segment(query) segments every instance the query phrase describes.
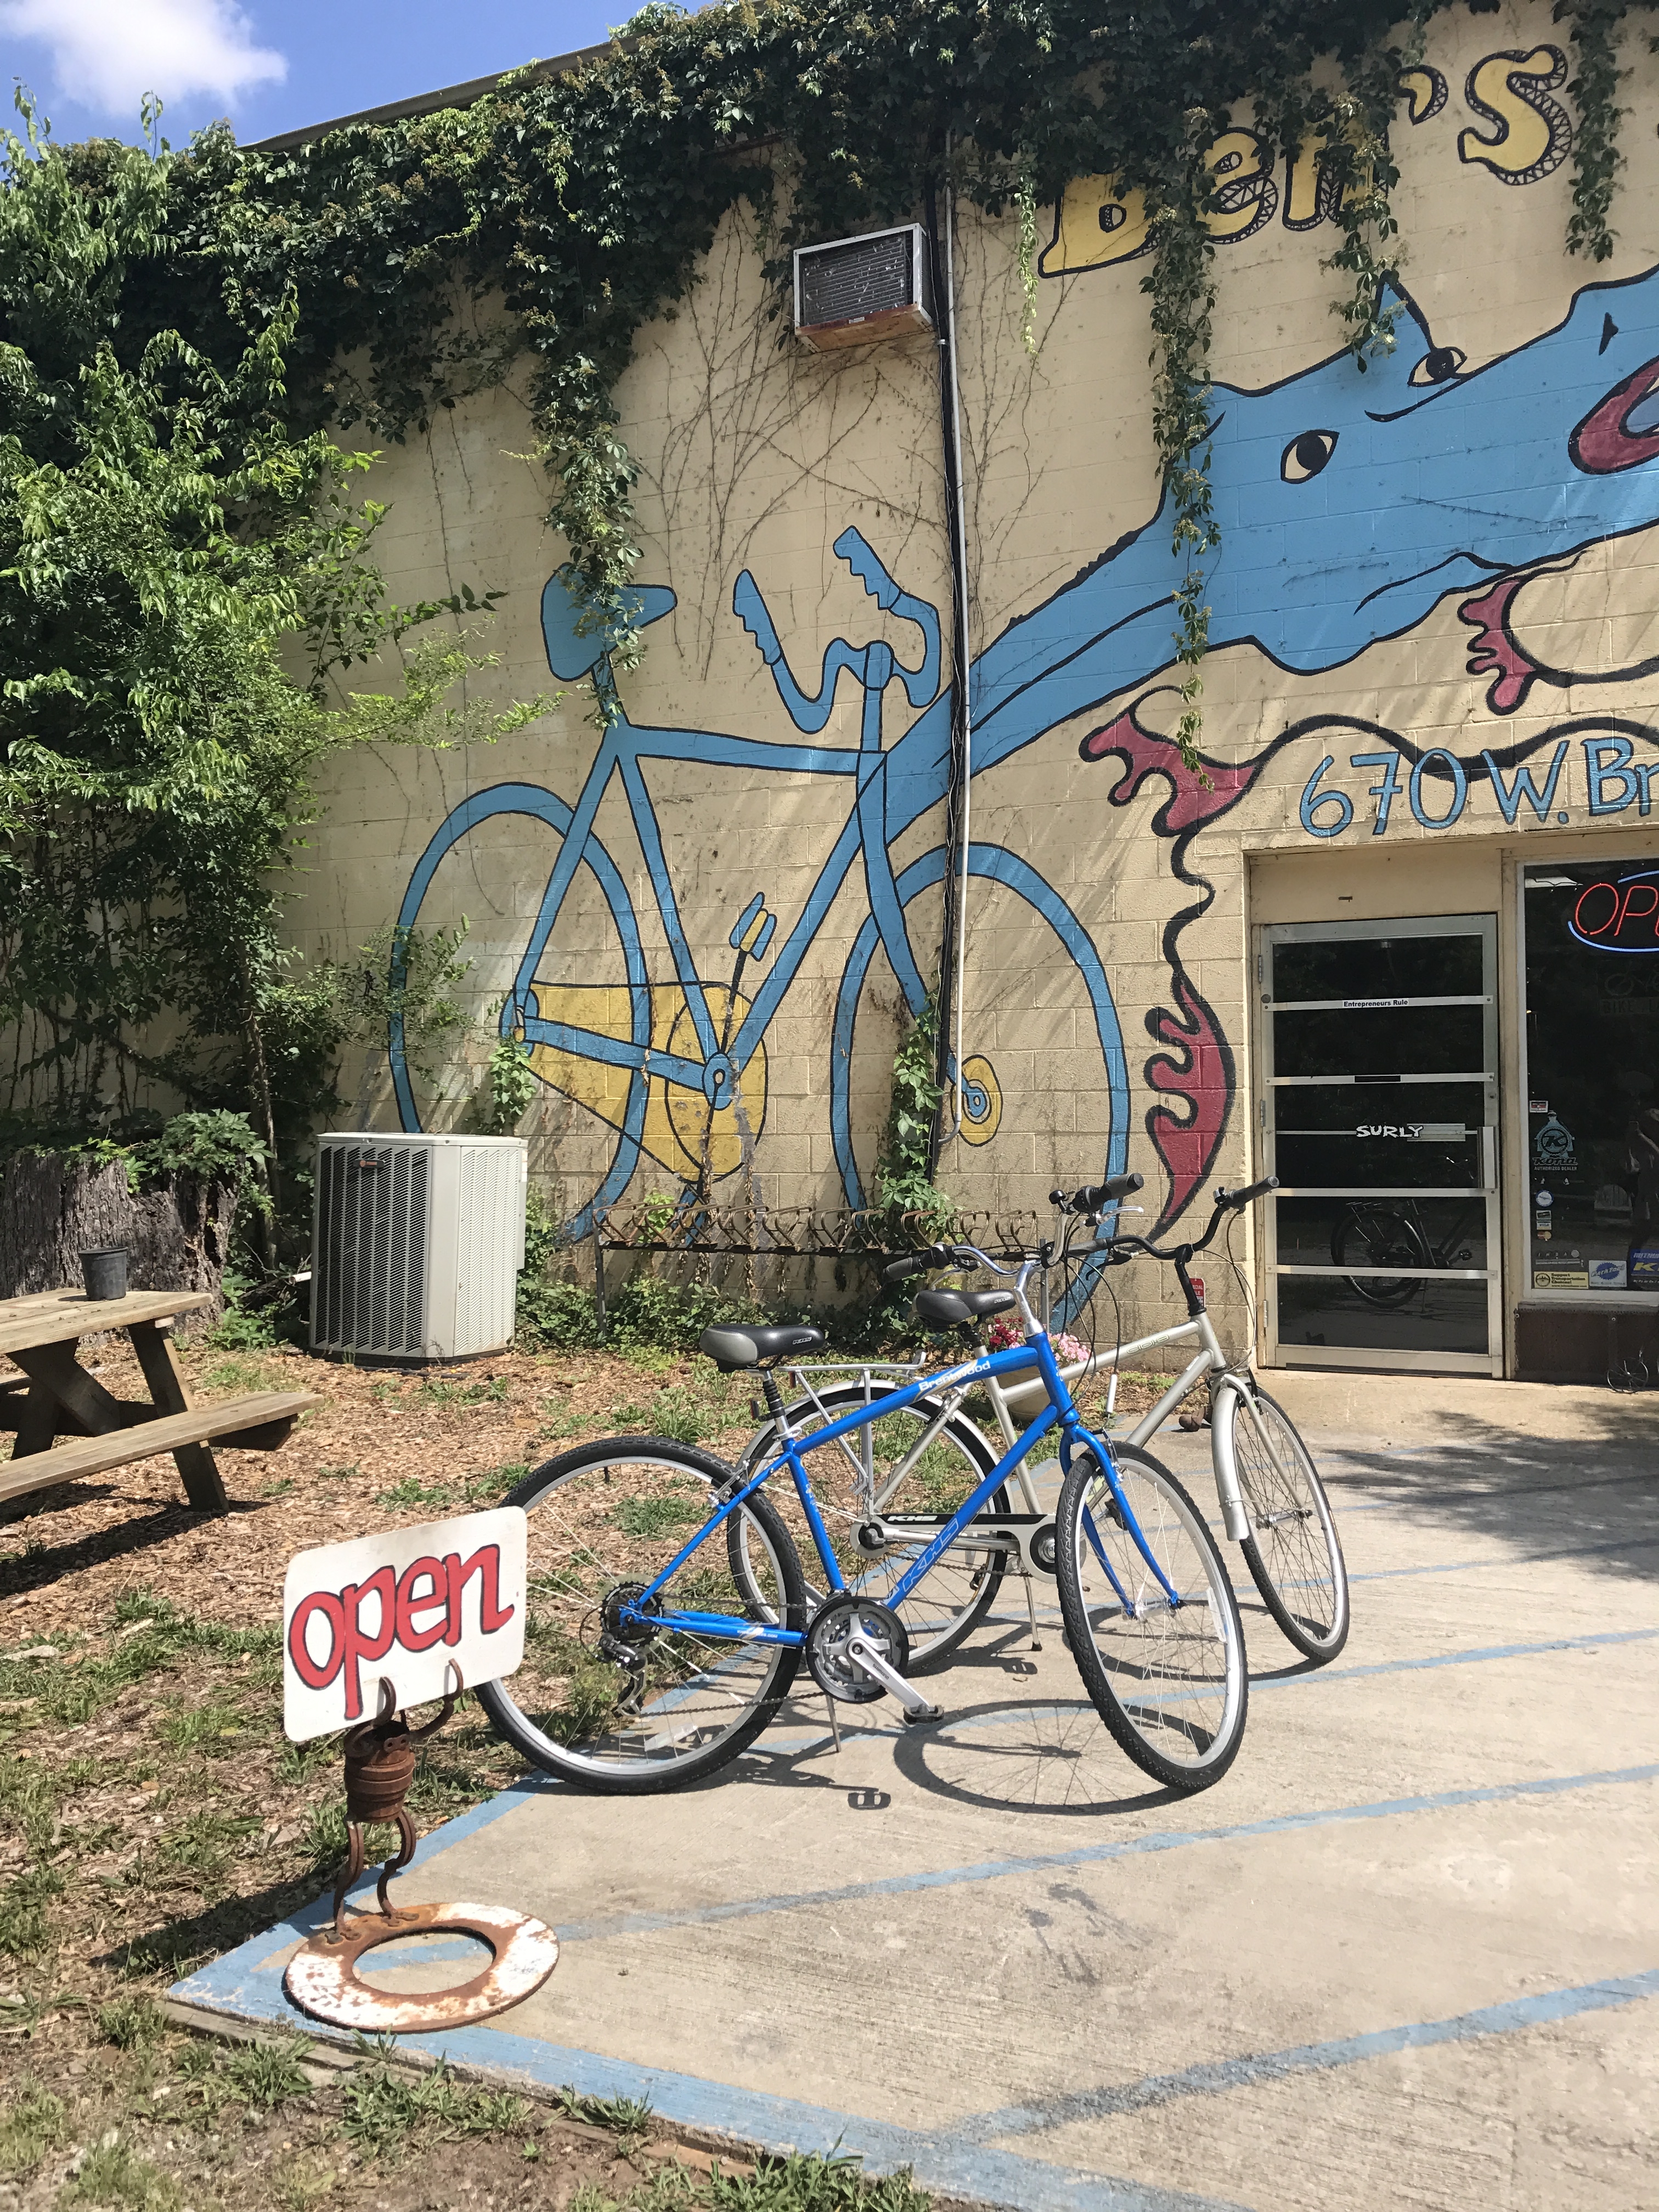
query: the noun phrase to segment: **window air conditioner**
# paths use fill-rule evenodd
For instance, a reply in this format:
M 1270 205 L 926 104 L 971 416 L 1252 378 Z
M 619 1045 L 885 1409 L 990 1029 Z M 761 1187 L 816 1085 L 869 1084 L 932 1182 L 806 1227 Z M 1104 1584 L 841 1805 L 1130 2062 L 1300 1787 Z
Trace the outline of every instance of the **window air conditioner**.
M 514 1335 L 516 1280 L 524 1261 L 528 1147 L 521 1139 L 338 1133 L 319 1138 L 314 1197 L 311 1343 L 314 1350 L 392 1359 L 457 1358 L 506 1347 Z
M 798 335 L 816 351 L 868 343 L 891 336 L 933 331 L 926 233 L 921 225 L 913 224 L 794 251 L 794 318 Z

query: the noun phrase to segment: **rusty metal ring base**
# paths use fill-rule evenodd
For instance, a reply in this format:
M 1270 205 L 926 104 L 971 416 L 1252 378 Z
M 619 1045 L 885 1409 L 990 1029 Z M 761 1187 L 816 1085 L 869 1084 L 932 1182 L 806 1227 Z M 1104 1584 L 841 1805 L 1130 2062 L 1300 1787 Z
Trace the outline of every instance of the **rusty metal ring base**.
M 295 1954 L 283 1977 L 286 1992 L 295 2005 L 315 2018 L 368 2034 L 416 2033 L 463 2026 L 490 2016 L 520 2002 L 548 1979 L 558 1961 L 556 1934 L 544 1923 L 504 1907 L 471 1903 L 433 1903 L 380 1915 L 351 1915 L 337 1929 L 315 1935 Z M 358 1978 L 358 1967 L 366 1954 L 389 1942 L 440 1932 L 470 1936 L 488 1945 L 493 1954 L 490 1965 L 471 1980 L 441 1990 L 405 1995 L 374 1987 Z

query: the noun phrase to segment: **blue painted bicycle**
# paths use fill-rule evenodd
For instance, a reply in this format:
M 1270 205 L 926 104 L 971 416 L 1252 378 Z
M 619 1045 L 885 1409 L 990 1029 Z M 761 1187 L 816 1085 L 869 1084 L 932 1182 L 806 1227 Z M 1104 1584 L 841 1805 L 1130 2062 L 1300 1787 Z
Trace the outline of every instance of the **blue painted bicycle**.
M 910 1596 L 942 1563 L 988 1577 L 1007 1564 L 1056 1583 L 1068 1640 L 1091 1698 L 1122 1749 L 1158 1783 L 1189 1793 L 1218 1781 L 1237 1754 L 1249 1695 L 1243 1631 L 1231 1580 L 1204 1518 L 1179 1482 L 1150 1455 L 1086 1429 L 1026 1291 L 1038 1258 L 1006 1269 L 972 1246 L 951 1245 L 899 1261 L 885 1271 L 890 1281 L 931 1269 L 980 1268 L 1016 1276 L 1012 1290 L 923 1290 L 917 1316 L 934 1328 L 974 1324 L 1018 1309 L 1026 1340 L 913 1382 L 815 1430 L 809 1444 L 820 1452 L 926 1399 L 949 1402 L 979 1382 L 1036 1368 L 1046 1402 L 1028 1428 L 950 1510 L 907 1520 L 902 1572 L 892 1574 L 893 1516 L 832 1539 L 779 1388 L 776 1367 L 822 1345 L 823 1332 L 804 1326 L 709 1328 L 700 1346 L 726 1372 L 757 1368 L 781 1450 L 746 1474 L 706 1452 L 663 1437 L 623 1437 L 587 1443 L 545 1463 L 509 1495 L 530 1516 L 530 1608 L 524 1669 L 478 1693 L 497 1729 L 532 1763 L 592 1790 L 640 1794 L 705 1778 L 738 1755 L 778 1713 L 804 1657 L 814 1684 L 832 1700 L 859 1704 L 892 1694 L 910 1723 L 941 1717 L 909 1675 L 913 1645 L 902 1614 Z M 1009 1514 L 1002 1486 L 1045 1431 L 1056 1425 L 1063 1479 L 1054 1514 Z M 817 1557 L 821 1596 L 811 1602 L 798 1553 L 765 1487 L 776 1476 L 790 1480 Z M 1075 1224 L 1093 1230 L 1142 1179 L 1126 1174 L 1067 1196 Z M 882 1596 L 861 1588 L 875 1565 Z M 1224 1199 L 1242 1207 L 1255 1187 Z
M 501 1034 L 522 1036 L 538 1076 L 588 1109 L 603 1139 L 593 1195 L 567 1225 L 574 1237 L 623 1195 L 646 1154 L 702 1195 L 750 1155 L 766 1118 L 768 1030 L 842 896 L 860 872 L 868 909 L 842 963 L 830 1033 L 829 1118 L 844 1202 L 866 1203 L 854 1147 L 851 1096 L 856 1029 L 885 960 L 914 1018 L 927 994 L 912 930 L 931 939 L 952 856 L 941 843 L 896 870 L 890 847 L 946 794 L 950 690 L 941 683 L 940 619 L 932 605 L 903 592 L 857 529 L 847 528 L 834 550 L 884 613 L 921 633 L 921 659 L 909 665 L 885 640 L 829 645 L 814 692 L 796 680 L 753 575 L 737 577 L 732 608 L 758 647 L 795 729 L 811 738 L 827 727 L 843 674 L 863 691 L 857 744 L 787 743 L 632 723 L 615 691 L 607 635 L 586 629 L 567 571 L 553 575 L 543 593 L 542 622 L 550 667 L 562 682 L 590 678 L 610 717 L 574 804 L 530 783 L 502 783 L 468 797 L 438 829 L 412 872 L 398 919 L 400 930 L 416 927 L 447 860 L 475 874 L 471 897 L 501 874 L 486 844 L 490 824 L 529 817 L 552 842 L 552 863 L 500 1013 Z M 721 921 L 714 947 L 697 943 L 675 879 L 651 781 L 660 763 L 670 775 L 693 763 L 709 789 L 730 774 L 733 797 L 764 823 L 753 799 L 758 777 L 784 778 L 833 841 L 793 921 L 781 923 L 762 888 Z M 1128 1066 L 1105 969 L 1091 938 L 1063 899 L 1024 859 L 996 845 L 972 842 L 967 864 L 980 896 L 998 898 L 997 938 L 1027 973 L 1043 971 L 1048 1004 L 1078 1003 L 1077 1046 L 1091 1042 L 1094 1073 L 1080 1063 L 1076 1088 L 1097 1101 L 1112 1173 L 1125 1166 L 1129 1120 Z M 1001 1115 L 1000 1088 L 990 1060 L 965 1052 L 961 1073 L 962 1133 L 969 1145 L 988 1142 Z M 639 847 L 639 861 L 619 866 L 597 828 L 602 803 L 619 787 Z M 422 1126 L 399 1024 L 392 1021 L 390 1052 L 403 1126 Z M 636 592 L 635 621 L 643 627 L 672 611 L 674 593 L 653 586 Z M 884 733 L 887 694 L 896 684 L 916 716 L 895 744 Z M 627 877 L 648 884 L 655 911 L 643 931 Z M 821 779 L 837 780 L 847 809 L 837 827 Z

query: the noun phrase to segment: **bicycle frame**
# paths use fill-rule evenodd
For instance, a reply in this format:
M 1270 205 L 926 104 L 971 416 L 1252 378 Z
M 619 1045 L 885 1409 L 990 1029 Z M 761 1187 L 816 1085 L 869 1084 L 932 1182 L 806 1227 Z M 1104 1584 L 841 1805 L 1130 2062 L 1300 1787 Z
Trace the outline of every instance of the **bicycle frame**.
M 1067 1366 L 1060 1374 L 1067 1388 L 1103 1370 L 1116 1370 L 1127 1358 L 1185 1340 L 1196 1340 L 1200 1348 L 1192 1360 L 1122 1441 L 1137 1449 L 1145 1445 L 1204 1376 L 1215 1376 L 1217 1395 L 1231 1391 L 1238 1397 L 1267 1448 L 1271 1448 L 1248 1382 L 1228 1361 L 1206 1310 L 1182 1323 Z M 1212 1424 L 1212 1459 L 1227 1535 L 1231 1541 L 1243 1541 L 1251 1534 L 1233 1451 L 1231 1423 Z M 1005 1442 L 1012 1444 L 1015 1433 L 1012 1402 L 1028 1394 L 1031 1382 L 1007 1390 L 994 1379 L 986 1387 Z M 1022 1466 L 1019 1476 L 1029 1500 L 1034 1494 Z
M 1172 1607 L 1182 1602 L 1146 1542 L 1122 1489 L 1110 1446 L 1084 1426 L 1046 1334 L 1038 1331 L 1019 1346 L 983 1354 L 957 1367 L 919 1379 L 811 1432 L 812 1448 L 818 1449 L 916 1402 L 924 1394 L 971 1387 L 1035 1364 L 1048 1402 L 1026 1431 L 1012 1438 L 1004 1456 L 948 1518 L 883 1601 L 891 1608 L 902 1604 L 1049 1427 L 1059 1424 L 1061 1465 L 1069 1471 L 1073 1452 L 1080 1446 L 1091 1449 L 1112 1493 L 1115 1508 Z M 774 1474 L 788 1469 L 832 1595 L 847 1589 L 793 1433 L 786 1435 L 783 1451 L 738 1486 L 641 1595 L 621 1608 L 622 1622 L 656 1630 L 676 1628 L 714 1639 L 804 1645 L 804 1632 L 722 1614 L 647 1609 L 675 1573 Z M 1085 1531 L 1125 1612 L 1136 1618 L 1135 1602 L 1122 1588 L 1085 1508 Z

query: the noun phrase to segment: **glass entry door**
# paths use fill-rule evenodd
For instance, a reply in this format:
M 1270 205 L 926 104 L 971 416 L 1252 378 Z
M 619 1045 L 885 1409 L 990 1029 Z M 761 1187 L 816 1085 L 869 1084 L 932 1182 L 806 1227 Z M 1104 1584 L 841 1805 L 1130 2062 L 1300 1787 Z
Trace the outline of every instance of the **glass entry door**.
M 1500 1372 L 1502 1338 L 1497 1143 L 1498 1108 L 1494 916 L 1275 927 L 1263 930 L 1259 969 L 1264 1011 L 1263 1084 L 1258 1110 L 1265 1167 L 1283 1186 L 1267 1206 L 1268 1281 L 1264 1350 L 1273 1363 Z

